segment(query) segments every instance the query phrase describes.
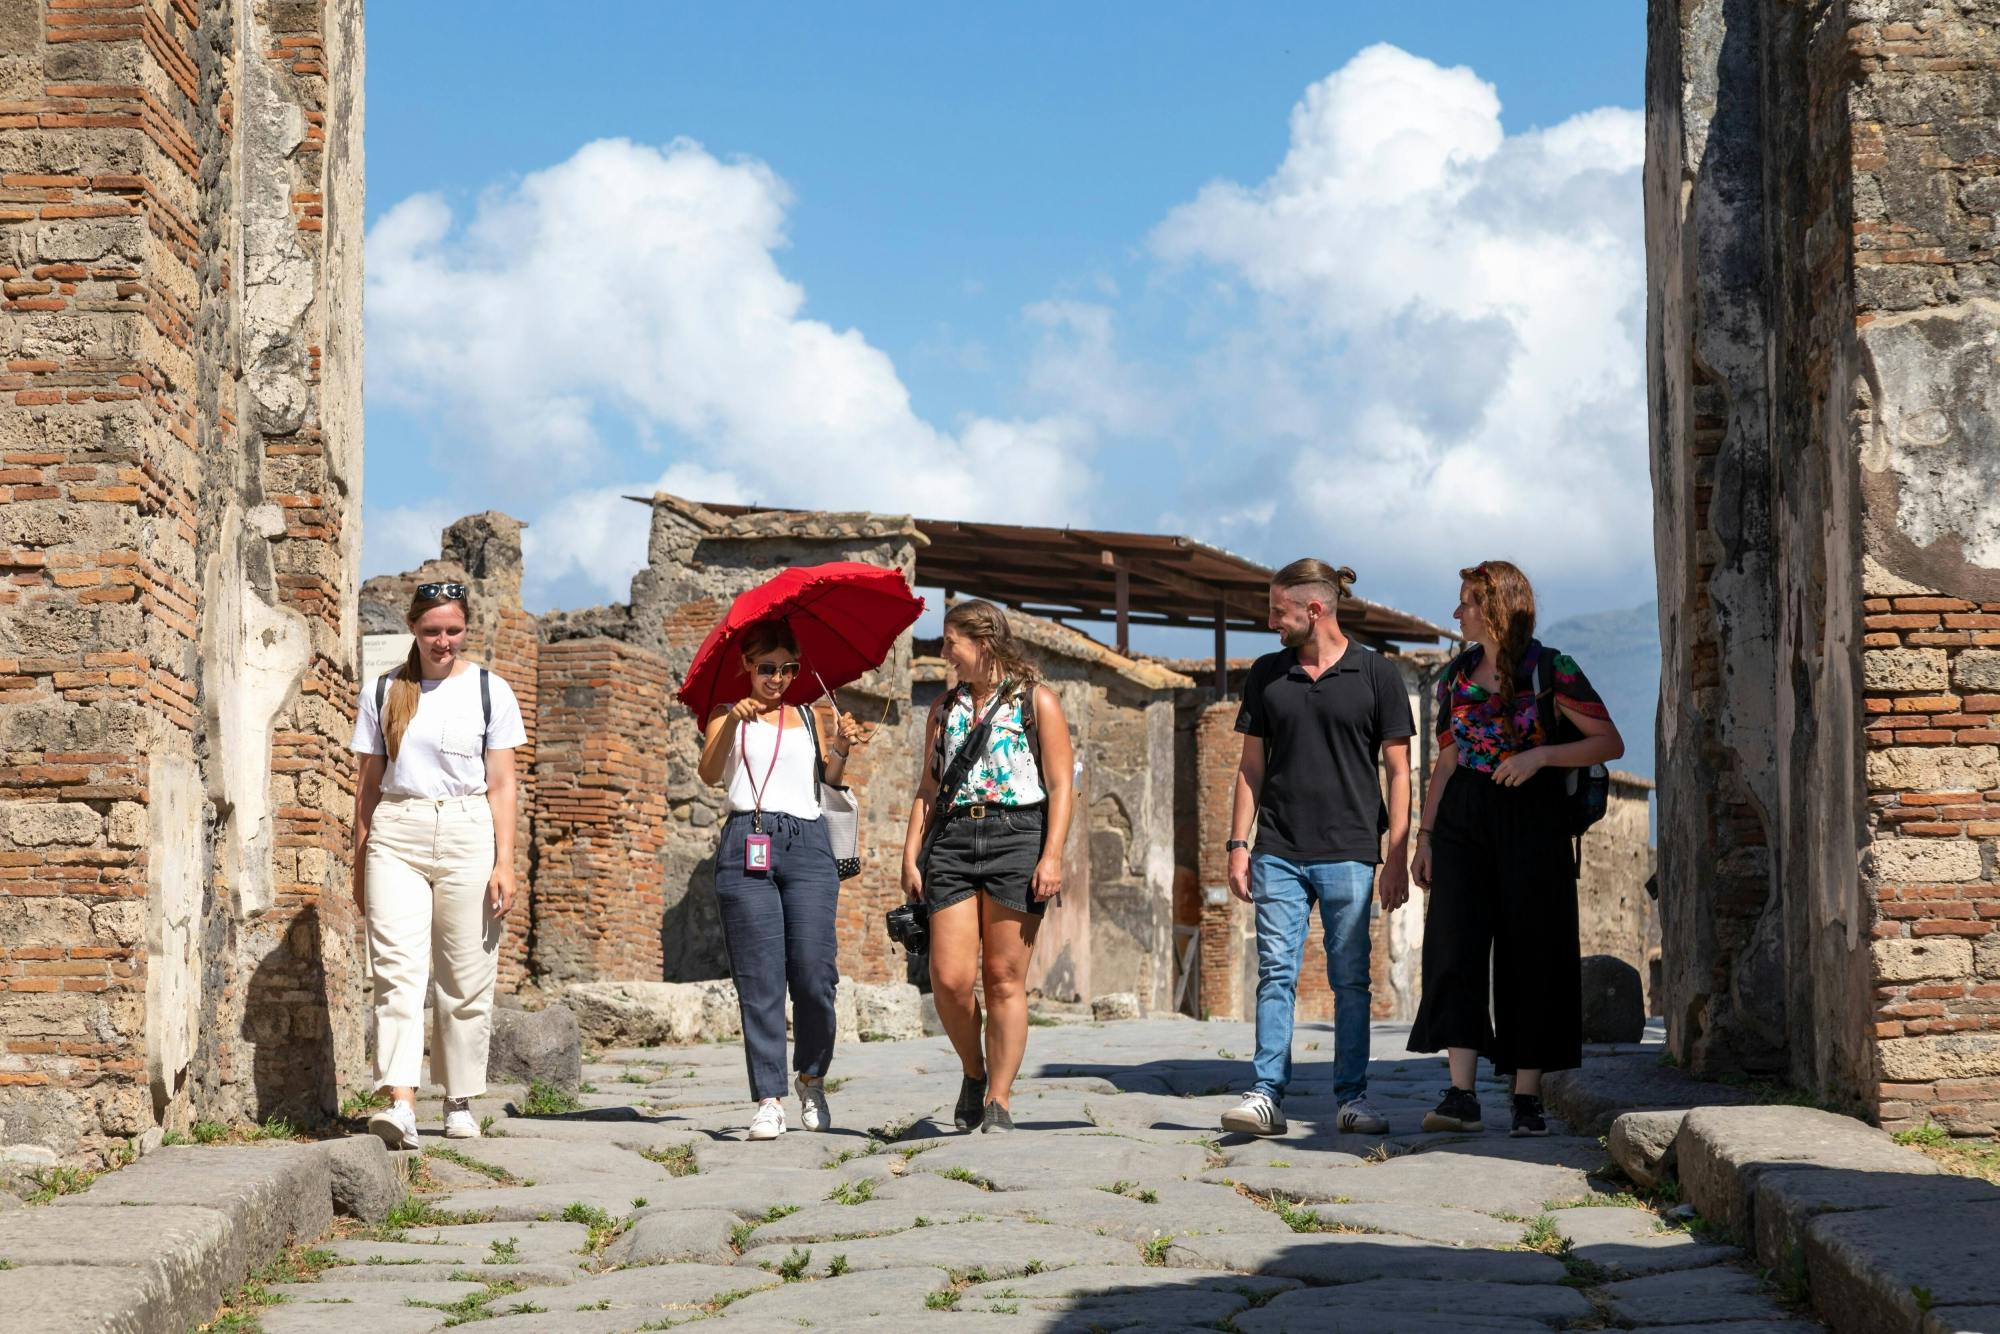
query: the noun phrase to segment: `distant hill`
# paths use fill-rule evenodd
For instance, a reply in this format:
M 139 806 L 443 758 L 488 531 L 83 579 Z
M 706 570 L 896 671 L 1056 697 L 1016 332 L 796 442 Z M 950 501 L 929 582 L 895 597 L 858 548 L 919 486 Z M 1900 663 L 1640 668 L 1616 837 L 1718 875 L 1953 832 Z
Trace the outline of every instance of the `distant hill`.
M 1625 740 L 1628 752 L 1614 767 L 1650 778 L 1654 777 L 1654 727 L 1660 672 L 1657 602 L 1649 602 L 1638 607 L 1572 616 L 1544 627 L 1537 637 L 1575 658 L 1604 699 Z

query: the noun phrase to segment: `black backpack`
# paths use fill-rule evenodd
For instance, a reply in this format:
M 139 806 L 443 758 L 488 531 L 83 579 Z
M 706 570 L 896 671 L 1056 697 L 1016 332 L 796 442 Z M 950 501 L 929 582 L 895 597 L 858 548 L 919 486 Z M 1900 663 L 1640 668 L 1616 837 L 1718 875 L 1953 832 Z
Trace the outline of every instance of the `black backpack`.
M 1559 770 L 1563 787 L 1563 832 L 1578 839 L 1606 814 L 1611 779 L 1607 767 L 1599 762 L 1585 767 L 1568 767 Z M 1557 652 L 1543 645 L 1536 663 L 1537 708 L 1543 732 L 1548 744 L 1559 744 L 1581 739 L 1583 734 L 1556 705 L 1554 675 Z

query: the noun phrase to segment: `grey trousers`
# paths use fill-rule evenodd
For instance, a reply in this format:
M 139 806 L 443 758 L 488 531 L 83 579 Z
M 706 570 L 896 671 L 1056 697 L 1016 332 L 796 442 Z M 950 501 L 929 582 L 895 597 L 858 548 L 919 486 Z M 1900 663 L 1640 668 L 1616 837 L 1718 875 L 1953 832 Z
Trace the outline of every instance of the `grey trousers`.
M 831 1060 L 836 1033 L 837 944 L 835 918 L 840 882 L 824 823 L 771 812 L 762 816 L 763 831 L 771 839 L 774 871 L 750 874 L 744 868 L 744 839 L 753 830 L 750 814 L 732 814 L 723 826 L 716 866 L 716 891 L 744 1030 L 746 1061 L 753 1100 L 782 1097 L 787 1089 L 785 999 L 789 990 L 793 1011 L 794 1069 L 801 1074 L 823 1079 Z

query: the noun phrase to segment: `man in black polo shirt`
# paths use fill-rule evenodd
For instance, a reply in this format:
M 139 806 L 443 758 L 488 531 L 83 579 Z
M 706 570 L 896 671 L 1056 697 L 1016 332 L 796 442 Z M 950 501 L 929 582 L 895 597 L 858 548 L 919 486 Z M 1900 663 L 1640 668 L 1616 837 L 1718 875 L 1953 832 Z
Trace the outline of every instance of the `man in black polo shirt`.
M 1251 668 L 1235 728 L 1244 735 L 1228 845 L 1230 889 L 1255 907 L 1258 959 L 1255 1084 L 1220 1120 L 1225 1130 L 1262 1135 L 1283 1134 L 1288 1127 L 1280 1107 L 1290 1076 L 1297 979 L 1314 903 L 1318 903 L 1335 1010 L 1334 1079 L 1339 1131 L 1379 1135 L 1388 1124 L 1365 1100 L 1370 1037 L 1369 898 L 1381 865 L 1379 892 L 1384 911 L 1394 910 L 1408 898 L 1409 740 L 1415 728 L 1401 676 L 1382 656 L 1348 640 L 1339 628 L 1335 610 L 1355 574 L 1304 558 L 1277 572 L 1270 588 L 1269 624 L 1286 647 L 1259 658 Z M 1389 778 L 1386 808 L 1378 776 L 1378 753 Z M 1248 841 L 1253 819 L 1258 827 L 1254 853 Z

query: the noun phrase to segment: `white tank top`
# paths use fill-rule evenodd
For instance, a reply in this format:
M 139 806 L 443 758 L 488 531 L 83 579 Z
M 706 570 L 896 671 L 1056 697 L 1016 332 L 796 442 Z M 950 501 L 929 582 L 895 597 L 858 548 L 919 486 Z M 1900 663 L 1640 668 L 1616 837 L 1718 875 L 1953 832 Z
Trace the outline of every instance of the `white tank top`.
M 731 747 L 725 767 L 728 807 L 731 812 L 749 812 L 758 807 L 757 793 L 762 794 L 761 809 L 767 813 L 785 813 L 803 820 L 816 820 L 822 815 L 817 792 L 813 734 L 797 716 L 796 710 L 792 710 L 792 725 L 783 728 L 781 745 L 779 727 L 762 719 L 736 725 L 738 740 Z M 777 753 L 775 769 L 771 769 L 774 747 Z

